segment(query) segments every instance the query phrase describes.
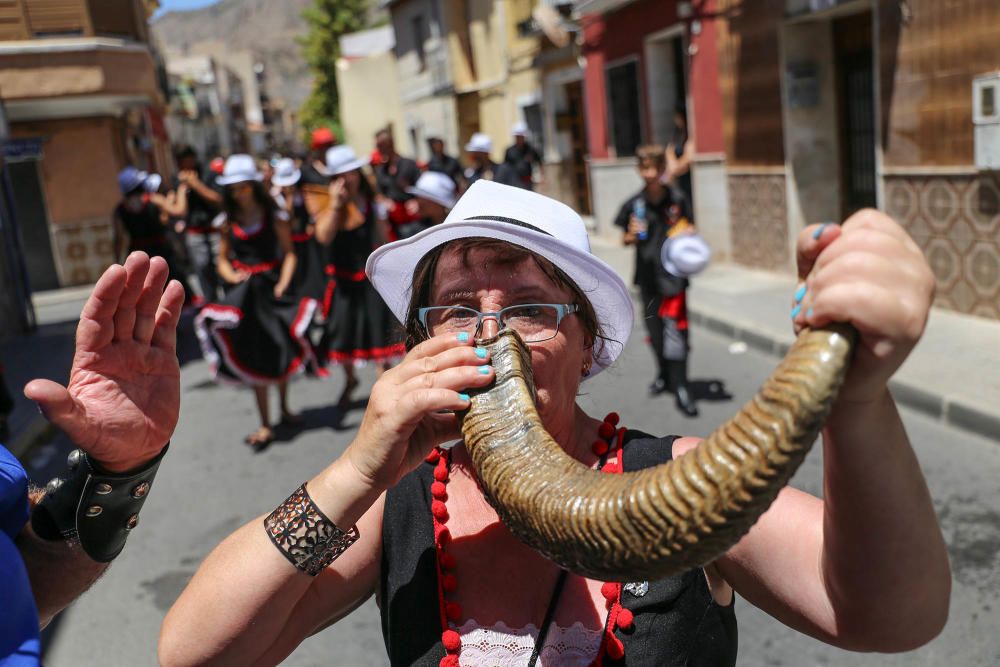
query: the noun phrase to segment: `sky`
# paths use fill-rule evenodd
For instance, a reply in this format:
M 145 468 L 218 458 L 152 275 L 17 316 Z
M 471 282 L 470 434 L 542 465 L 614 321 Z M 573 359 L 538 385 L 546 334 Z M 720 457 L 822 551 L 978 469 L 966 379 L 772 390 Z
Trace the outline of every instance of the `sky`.
M 172 11 L 181 11 L 197 9 L 217 3 L 219 0 L 160 0 L 160 7 L 155 16 L 158 17 L 167 12 Z

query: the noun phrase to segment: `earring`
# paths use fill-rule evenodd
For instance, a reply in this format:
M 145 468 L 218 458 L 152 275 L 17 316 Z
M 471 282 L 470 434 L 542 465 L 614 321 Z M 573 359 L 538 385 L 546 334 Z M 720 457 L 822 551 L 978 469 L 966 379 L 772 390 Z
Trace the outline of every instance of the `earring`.
M 590 363 L 585 363 L 582 370 L 582 377 L 588 377 L 590 373 L 591 365 Z

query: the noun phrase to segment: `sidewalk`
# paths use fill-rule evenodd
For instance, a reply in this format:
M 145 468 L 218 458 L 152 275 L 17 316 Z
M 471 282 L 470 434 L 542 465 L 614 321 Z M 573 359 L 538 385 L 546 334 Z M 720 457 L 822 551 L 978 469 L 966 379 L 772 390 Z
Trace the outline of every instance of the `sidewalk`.
M 934 308 L 921 341 L 890 383 L 891 391 L 898 402 L 954 426 L 1000 441 L 1000 352 L 1000 323 Z M 688 303 L 690 319 L 697 325 L 744 342 L 749 346 L 779 356 L 784 354 L 794 339 L 789 317 L 791 299 L 797 285 L 794 276 L 749 269 L 731 264 L 715 264 L 692 280 Z M 615 238 L 592 238 L 594 252 L 630 280 L 634 251 L 622 247 Z

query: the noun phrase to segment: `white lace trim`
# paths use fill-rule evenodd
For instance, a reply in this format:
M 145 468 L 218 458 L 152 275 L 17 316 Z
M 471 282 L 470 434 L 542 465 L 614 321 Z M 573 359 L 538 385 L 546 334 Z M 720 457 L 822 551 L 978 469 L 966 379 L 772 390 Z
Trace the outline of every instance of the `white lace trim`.
M 459 655 L 459 662 L 462 667 L 524 667 L 531 656 L 539 630 L 532 623 L 516 630 L 501 622 L 491 627 L 482 627 L 472 618 L 456 629 L 461 636 L 462 645 Z M 553 623 L 550 627 L 537 664 L 546 667 L 588 667 L 596 657 L 602 639 L 602 630 L 590 630 L 578 621 L 566 629 Z

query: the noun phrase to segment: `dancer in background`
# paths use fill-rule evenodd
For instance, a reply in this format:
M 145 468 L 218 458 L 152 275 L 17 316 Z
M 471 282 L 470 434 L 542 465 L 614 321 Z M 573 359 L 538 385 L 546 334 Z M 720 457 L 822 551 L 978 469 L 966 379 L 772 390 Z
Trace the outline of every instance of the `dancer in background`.
M 222 195 L 215 182 L 219 175 L 215 171 L 218 159 L 212 161 L 213 168 L 203 179 L 196 152 L 190 146 L 182 148 L 175 156 L 179 171 L 174 184 L 173 202 L 168 214 L 182 221 L 181 225 L 190 266 L 196 278 L 203 297 L 206 301 L 218 300 L 220 284 L 215 267 L 219 241 L 218 230 L 212 227 L 212 220 L 218 215 L 222 205 Z
M 413 196 L 408 205 L 419 221 L 412 223 L 405 231 L 401 226 L 399 230 L 401 239 L 412 236 L 432 226 L 442 223 L 456 203 L 456 187 L 454 181 L 445 174 L 440 172 L 428 171 L 421 175 L 414 186 L 407 189 L 407 193 Z
M 163 180 L 158 174 L 149 174 L 129 165 L 118 173 L 118 185 L 123 197 L 113 212 L 113 244 L 116 261 L 123 261 L 127 255 L 136 250 L 144 251 L 151 257 L 159 256 L 166 260 L 169 268 L 169 278 L 178 280 L 185 288 L 185 302 L 190 302 L 192 294 L 184 274 L 181 270 L 173 247 L 168 236 L 170 199 L 155 191 Z
M 306 207 L 304 197 L 299 184 L 301 180 L 301 172 L 292 158 L 281 158 L 276 164 L 272 178 L 272 184 L 277 204 L 290 223 L 291 234 L 296 257 L 296 269 L 292 280 L 290 292 L 296 295 L 308 297 L 321 301 L 324 299 L 327 281 L 324 272 L 324 264 L 321 249 L 314 239 L 314 223 Z M 327 316 L 329 312 L 323 312 L 323 318 Z
M 238 153 L 228 159 L 218 182 L 225 187 L 217 268 L 220 276 L 231 287 L 223 303 L 206 305 L 195 320 L 196 329 L 203 352 L 219 378 L 253 387 L 262 426 L 245 438 L 246 443 L 260 450 L 274 440 L 275 434 L 270 418 L 268 387 L 277 384 L 280 398 L 280 424 L 300 423 L 301 417 L 293 413 L 288 403 L 287 382 L 311 357 L 311 347 L 306 334 L 317 304 L 314 299 L 289 296 L 289 290 L 297 262 L 288 221 L 280 215 L 275 203 L 265 189 L 252 157 Z
M 439 132 L 432 131 L 427 133 L 427 143 L 431 155 L 426 166 L 427 171 L 444 173 L 452 179 L 458 189 L 462 188 L 464 180 L 462 167 L 458 160 L 445 152 L 444 140 Z
M 530 190 L 534 189 L 533 173 L 534 165 L 538 166 L 540 182 L 544 180 L 544 169 L 543 162 L 538 152 L 527 140 L 528 129 L 526 123 L 518 122 L 513 125 L 511 133 L 515 143 L 507 148 L 504 161 L 514 172 L 517 178 L 516 185 Z
M 388 213 L 388 219 L 392 226 L 389 241 L 404 237 L 401 228 L 417 221 L 406 205 L 411 198 L 406 190 L 415 184 L 421 172 L 414 160 L 400 156 L 396 151 L 393 137 L 390 130 L 382 129 L 375 134 L 375 142 L 379 160 L 373 166 L 378 194 Z
M 369 282 L 365 273 L 365 265 L 369 254 L 386 240 L 388 224 L 383 214 L 377 210 L 375 195 L 361 170 L 368 161 L 358 158 L 349 146 L 336 146 L 327 151 L 325 171 L 332 180 L 329 187 L 330 205 L 316 217 L 316 239 L 321 245 L 329 247 L 329 260 L 333 267 L 337 283 L 333 296 L 333 306 L 319 349 L 320 361 L 342 365 L 345 375 L 345 385 L 337 404 L 346 408 L 358 383 L 354 365 L 375 362 L 378 376 L 405 353 L 404 346 L 393 332 L 396 328 L 393 317 L 382 299 Z

